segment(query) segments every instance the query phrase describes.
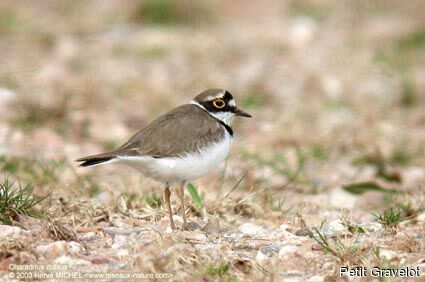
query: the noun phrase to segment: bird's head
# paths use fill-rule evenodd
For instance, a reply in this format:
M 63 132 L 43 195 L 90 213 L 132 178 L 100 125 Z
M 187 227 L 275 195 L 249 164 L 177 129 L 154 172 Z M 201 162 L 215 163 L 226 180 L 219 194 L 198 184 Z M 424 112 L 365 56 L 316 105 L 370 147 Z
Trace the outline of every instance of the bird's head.
M 222 89 L 209 89 L 197 95 L 190 103 L 195 104 L 203 109 L 216 118 L 224 122 L 230 126 L 234 116 L 252 117 L 250 114 L 240 109 L 236 106 L 236 102 L 231 93 L 226 90 Z

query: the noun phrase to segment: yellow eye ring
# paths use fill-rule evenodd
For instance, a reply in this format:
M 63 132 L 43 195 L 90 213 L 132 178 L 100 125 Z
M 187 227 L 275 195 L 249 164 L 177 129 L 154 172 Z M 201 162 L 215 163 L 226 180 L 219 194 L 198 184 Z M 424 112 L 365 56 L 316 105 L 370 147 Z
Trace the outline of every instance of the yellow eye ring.
M 225 106 L 225 104 L 224 100 L 219 98 L 220 99 L 217 99 L 213 101 L 213 105 L 218 109 L 224 108 Z

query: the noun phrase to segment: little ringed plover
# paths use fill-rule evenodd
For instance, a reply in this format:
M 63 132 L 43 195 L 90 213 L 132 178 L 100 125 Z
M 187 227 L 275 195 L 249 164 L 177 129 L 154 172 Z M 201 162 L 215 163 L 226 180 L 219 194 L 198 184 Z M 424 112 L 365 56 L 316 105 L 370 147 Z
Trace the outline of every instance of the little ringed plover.
M 210 89 L 201 93 L 188 103 L 175 108 L 159 117 L 133 135 L 128 141 L 118 148 L 110 152 L 84 157 L 77 160 L 82 167 L 95 166 L 103 164 L 118 163 L 132 167 L 148 177 L 165 183 L 164 196 L 168 211 L 171 229 L 175 229 L 170 202 L 170 185 L 179 184 L 179 195 L 182 207 L 182 215 L 185 229 L 187 225 L 184 203 L 184 189 L 188 181 L 194 180 L 210 172 L 227 158 L 233 136 L 233 131 L 231 125 L 234 116 L 252 117 L 248 113 L 238 108 L 233 97 L 228 91 L 221 89 Z

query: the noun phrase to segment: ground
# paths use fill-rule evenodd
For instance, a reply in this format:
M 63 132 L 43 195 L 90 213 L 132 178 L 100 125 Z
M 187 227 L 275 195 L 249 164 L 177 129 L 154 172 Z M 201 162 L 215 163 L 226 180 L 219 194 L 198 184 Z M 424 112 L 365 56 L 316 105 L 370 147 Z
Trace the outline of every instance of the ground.
M 354 280 L 371 280 L 371 268 L 410 270 L 411 280 L 416 279 L 416 268 L 423 279 L 425 268 L 425 25 L 423 1 L 328 1 L 310 0 L 288 1 L 151 1 L 6 1 L 0 4 L 0 216 L 0 279 L 55 278 L 65 279 L 65 275 L 109 275 L 103 279 L 134 278 L 216 281 L 255 281 L 259 280 L 332 281 L 338 279 L 341 267 L 365 266 L 369 277 Z M 214 172 L 194 182 L 186 191 L 189 230 L 171 231 L 162 198 L 162 184 L 148 179 L 125 167 L 111 165 L 89 169 L 76 167 L 75 159 L 114 148 L 161 113 L 186 102 L 206 88 L 225 88 L 234 94 L 238 105 L 255 117 L 235 120 L 233 147 L 228 160 Z M 179 200 L 173 190 L 173 206 L 177 225 L 181 225 Z

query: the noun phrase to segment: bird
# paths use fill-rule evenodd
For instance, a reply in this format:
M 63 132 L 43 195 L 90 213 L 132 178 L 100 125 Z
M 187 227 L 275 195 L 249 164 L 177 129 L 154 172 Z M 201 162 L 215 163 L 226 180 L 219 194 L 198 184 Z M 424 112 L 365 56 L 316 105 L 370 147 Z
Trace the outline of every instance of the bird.
M 126 142 L 116 149 L 111 151 L 94 155 L 83 157 L 76 160 L 80 167 L 90 167 L 114 163 L 122 164 L 135 169 L 146 177 L 156 180 L 166 185 L 163 193 L 168 213 L 171 229 L 177 229 L 174 223 L 170 199 L 170 186 L 178 185 L 178 194 L 181 204 L 183 223 L 183 229 L 187 229 L 187 222 L 184 201 L 184 190 L 187 183 L 207 174 L 220 165 L 228 156 L 233 137 L 232 121 L 235 116 L 252 118 L 250 114 L 237 107 L 234 97 L 229 91 L 222 89 L 208 89 L 195 96 L 189 103 L 179 106 L 160 116 L 130 137 Z

